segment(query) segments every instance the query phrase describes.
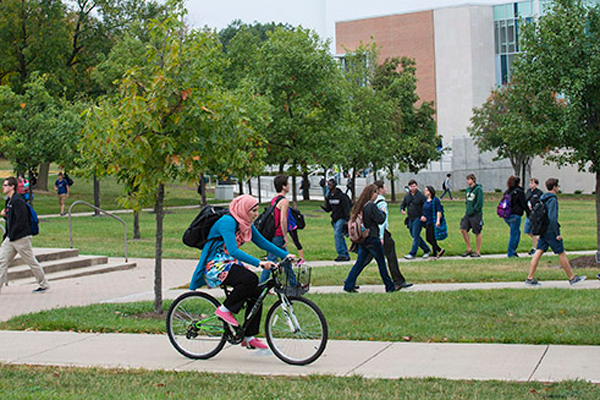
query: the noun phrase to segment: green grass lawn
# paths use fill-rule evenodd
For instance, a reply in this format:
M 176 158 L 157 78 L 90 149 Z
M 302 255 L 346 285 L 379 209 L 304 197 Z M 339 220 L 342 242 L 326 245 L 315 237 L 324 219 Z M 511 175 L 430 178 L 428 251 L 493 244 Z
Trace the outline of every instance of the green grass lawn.
M 79 217 L 74 221 L 73 228 L 75 237 L 74 244 L 84 254 L 101 254 L 113 256 L 123 256 L 123 247 L 122 228 L 118 222 L 108 218 Z M 595 205 L 591 199 L 570 198 L 561 202 L 560 221 L 567 251 L 572 250 L 587 250 L 596 248 L 595 218 L 581 218 L 585 215 L 595 215 Z M 332 260 L 336 257 L 333 234 L 329 214 L 320 211 L 320 202 L 301 202 L 300 209 L 306 215 L 307 226 L 299 235 L 305 250 L 305 255 L 308 260 Z M 200 252 L 182 244 L 181 235 L 199 211 L 195 210 L 175 210 L 164 217 L 164 256 L 172 258 L 197 258 Z M 495 202 L 488 201 L 485 210 L 485 224 L 483 234 L 483 253 L 506 253 L 509 233 L 508 226 L 495 215 Z M 34 245 L 44 247 L 68 247 L 68 218 L 50 219 L 42 219 L 40 235 L 34 237 Z M 459 229 L 459 223 L 464 211 L 464 205 L 460 202 L 445 202 L 447 219 L 449 226 L 449 238 L 441 243 L 449 255 L 457 255 L 462 253 L 465 248 Z M 152 213 L 141 213 L 141 241 L 130 241 L 129 246 L 130 256 L 143 257 L 154 257 L 155 217 Z M 399 257 L 410 251 L 411 239 L 409 234 L 402 222 L 404 217 L 399 213 L 397 205 L 392 205 L 390 216 L 391 229 Z M 531 240 L 523 234 L 519 250 L 526 253 L 531 246 Z M 249 242 L 243 249 L 256 256 L 265 254 Z M 132 232 L 133 215 L 122 215 L 128 226 L 129 232 Z M 292 244 L 290 251 L 296 252 Z
M 259 376 L 236 374 L 226 374 L 108 369 L 91 369 L 0 365 L 0 391 L 3 397 L 9 399 L 119 399 L 162 399 L 166 398 L 181 399 L 191 398 L 221 400 L 238 399 L 386 399 L 492 399 L 497 400 L 562 398 L 567 399 L 597 399 L 600 395 L 600 388 L 596 384 L 580 381 L 571 381 L 556 383 L 482 381 L 457 381 L 438 379 L 368 379 L 357 377 L 310 376 L 306 377 Z
M 413 261 L 399 264 L 402 273 L 408 281 L 415 283 L 442 283 L 465 282 L 499 282 L 524 281 L 528 272 L 531 259 L 530 257 L 521 257 L 508 259 L 467 259 L 451 260 L 447 259 L 418 261 Z M 329 267 L 312 268 L 312 284 L 318 286 L 341 286 L 351 267 L 338 265 Z M 536 272 L 536 278 L 541 281 L 552 280 L 567 280 L 566 275 L 559 265 L 558 256 L 544 256 L 541 261 Z M 364 269 L 358 279 L 357 284 L 374 285 L 383 285 L 375 261 Z M 600 265 L 596 268 L 575 269 L 576 274 L 585 275 L 593 279 L 600 271 Z
M 528 290 L 505 289 L 501 290 L 469 290 L 450 292 L 398 292 L 390 294 L 317 294 L 308 295 L 322 310 L 328 321 L 330 339 L 393 341 L 411 340 L 418 342 L 512 343 L 541 344 L 600 345 L 600 291 L 557 289 Z M 2 330 L 44 330 L 100 332 L 165 333 L 165 320 L 142 317 L 153 310 L 151 301 L 119 304 L 104 304 L 56 309 L 18 316 L 0 324 Z M 266 307 L 275 299 L 271 296 Z M 164 302 L 165 310 L 171 302 Z

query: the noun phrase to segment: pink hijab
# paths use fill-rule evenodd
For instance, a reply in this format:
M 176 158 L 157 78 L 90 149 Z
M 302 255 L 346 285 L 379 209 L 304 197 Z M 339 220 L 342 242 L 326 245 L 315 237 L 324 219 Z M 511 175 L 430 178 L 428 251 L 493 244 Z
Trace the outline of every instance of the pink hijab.
M 252 196 L 245 194 L 237 197 L 230 203 L 229 208 L 230 213 L 238 223 L 238 231 L 236 234 L 236 239 L 239 247 L 246 242 L 250 241 L 252 237 L 252 230 L 251 232 L 252 221 L 249 216 L 249 211 L 258 204 L 258 200 Z

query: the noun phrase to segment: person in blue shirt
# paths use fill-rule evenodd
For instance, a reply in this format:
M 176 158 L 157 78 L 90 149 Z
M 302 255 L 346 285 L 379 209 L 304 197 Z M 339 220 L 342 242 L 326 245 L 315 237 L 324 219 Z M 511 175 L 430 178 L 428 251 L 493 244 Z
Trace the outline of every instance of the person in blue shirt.
M 247 312 L 252 309 L 260 293 L 258 275 L 246 268 L 244 263 L 265 269 L 271 269 L 275 264 L 270 261 L 262 261 L 244 252 L 239 248 L 245 243 L 251 241 L 260 248 L 281 258 L 294 257 L 287 252 L 265 239 L 254 226 L 253 222 L 259 214 L 259 204 L 256 198 L 249 195 L 240 195 L 230 203 L 229 209 L 230 215 L 223 215 L 212 227 L 208 236 L 209 241 L 205 245 L 190 284 L 190 290 L 195 290 L 200 287 L 207 285 L 212 288 L 224 285 L 232 287 L 232 291 L 215 313 L 220 318 L 233 326 L 240 326 L 233 315 L 238 313 L 247 302 Z M 251 348 L 267 349 L 266 345 L 254 336 L 258 334 L 261 317 L 261 309 L 259 309 L 256 316 L 248 326 L 242 345 Z
M 560 230 L 560 225 L 558 221 L 558 201 L 556 195 L 560 188 L 558 179 L 554 178 L 548 178 L 545 183 L 548 192 L 542 195 L 540 199 L 545 204 L 548 221 L 548 226 L 546 230 L 539 238 L 536 251 L 532 259 L 528 276 L 525 282 L 525 285 L 534 286 L 542 285 L 534 277 L 539 261 L 543 254 L 550 248 L 558 255 L 561 266 L 567 275 L 571 285 L 584 281 L 586 277 L 585 275 L 579 276 L 573 274 L 564 246 Z
M 60 212 L 61 216 L 65 216 L 65 203 L 66 199 L 69 195 L 69 185 L 66 179 L 63 178 L 63 173 L 59 171 L 58 179 L 55 183 L 55 192 L 56 190 L 59 198 Z
M 420 219 L 426 230 L 426 240 L 431 245 L 433 252 L 433 257 L 438 258 L 444 254 L 445 250 L 439 246 L 435 237 L 435 226 L 440 226 L 442 217 L 442 207 L 440 199 L 436 195 L 435 189 L 431 186 L 426 186 L 424 193 L 427 199 L 424 204 L 422 210 L 422 215 Z

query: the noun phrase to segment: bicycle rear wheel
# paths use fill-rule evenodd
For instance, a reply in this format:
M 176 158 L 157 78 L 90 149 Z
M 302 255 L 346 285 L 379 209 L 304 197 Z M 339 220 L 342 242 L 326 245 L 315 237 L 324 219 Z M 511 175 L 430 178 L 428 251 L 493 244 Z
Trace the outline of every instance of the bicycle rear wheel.
M 217 354 L 224 346 L 226 341 L 224 322 L 215 315 L 215 310 L 220 305 L 218 301 L 208 294 L 200 292 L 187 292 L 178 297 L 172 304 L 166 316 L 167 333 L 170 341 L 177 351 L 189 358 L 196 359 L 207 359 Z
M 320 309 L 311 301 L 302 297 L 287 297 L 287 302 L 283 303 L 280 299 L 273 305 L 267 314 L 265 332 L 267 341 L 274 354 L 285 363 L 296 365 L 305 365 L 311 363 L 321 356 L 325 349 L 328 337 L 328 327 L 324 316 Z

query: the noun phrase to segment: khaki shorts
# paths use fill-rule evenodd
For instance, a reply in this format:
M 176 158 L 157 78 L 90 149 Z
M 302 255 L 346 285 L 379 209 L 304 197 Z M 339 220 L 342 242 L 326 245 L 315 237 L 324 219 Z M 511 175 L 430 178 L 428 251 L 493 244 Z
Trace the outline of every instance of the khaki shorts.
M 65 203 L 67 195 L 65 194 L 60 194 L 59 196 L 58 194 L 59 204 L 62 207 Z

